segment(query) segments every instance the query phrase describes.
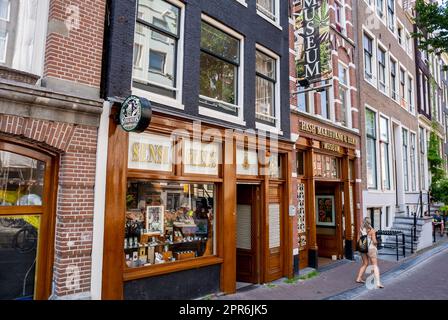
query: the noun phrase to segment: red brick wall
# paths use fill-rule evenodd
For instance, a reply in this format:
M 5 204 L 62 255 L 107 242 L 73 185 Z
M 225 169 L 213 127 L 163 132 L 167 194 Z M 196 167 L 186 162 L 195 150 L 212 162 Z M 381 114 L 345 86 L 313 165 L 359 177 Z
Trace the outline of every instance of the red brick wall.
M 58 192 L 56 213 L 55 254 L 53 279 L 55 284 L 55 294 L 59 296 L 90 291 L 90 276 L 92 241 L 93 223 L 94 191 L 97 133 L 97 129 L 92 127 L 47 121 L 8 115 L 0 115 L 0 134 L 5 134 L 35 143 L 52 150 L 60 152 L 60 165 L 58 186 L 52 186 L 53 192 Z
M 45 58 L 44 76 L 48 76 L 80 83 L 96 87 L 100 87 L 103 37 L 104 29 L 105 6 L 106 0 L 50 0 L 49 19 L 51 25 L 57 24 L 63 28 L 53 29 L 47 38 Z M 79 10 L 79 20 L 75 19 Z M 71 25 L 66 21 L 75 21 Z M 68 29 L 66 25 L 70 26 Z

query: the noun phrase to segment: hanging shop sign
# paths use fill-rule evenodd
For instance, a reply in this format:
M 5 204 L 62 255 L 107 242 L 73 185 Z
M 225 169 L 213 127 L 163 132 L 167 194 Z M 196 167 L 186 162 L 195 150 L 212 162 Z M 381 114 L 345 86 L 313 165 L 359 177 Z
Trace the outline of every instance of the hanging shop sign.
M 125 100 L 122 104 L 119 115 L 119 124 L 125 131 L 130 132 L 135 132 L 140 133 L 144 131 L 149 125 L 152 116 L 152 112 L 151 103 L 147 99 L 131 95 L 125 99 Z
M 354 145 L 356 145 L 356 142 L 354 138 L 348 135 L 326 128 L 307 122 L 303 121 L 299 121 L 299 129 L 302 131 L 310 133 L 314 135 L 317 135 L 330 138 L 346 143 Z
M 185 139 L 183 146 L 183 161 L 184 173 L 189 174 L 194 174 L 217 175 L 219 174 L 218 167 L 219 169 L 220 153 L 220 144 L 216 143 L 204 143 L 196 141 L 192 141 L 189 139 Z
M 172 164 L 173 144 L 171 139 L 169 136 L 165 136 L 143 133 L 139 134 L 135 133 L 129 133 L 129 140 L 128 163 L 128 169 L 134 169 L 158 171 L 168 172 L 172 171 Z
M 295 30 L 294 34 L 295 38 L 296 64 L 297 77 L 299 81 L 304 79 L 313 82 L 330 78 L 332 73 L 331 62 L 330 27 L 330 13 L 328 0 L 302 0 L 295 2 L 294 12 L 295 20 Z

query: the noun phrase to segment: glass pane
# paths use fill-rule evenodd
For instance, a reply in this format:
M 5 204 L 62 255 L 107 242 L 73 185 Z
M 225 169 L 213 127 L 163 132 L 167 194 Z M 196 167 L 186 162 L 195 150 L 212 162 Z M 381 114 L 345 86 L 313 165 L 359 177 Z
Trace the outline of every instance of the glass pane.
M 371 136 L 376 137 L 376 124 L 375 126 L 376 121 L 375 117 L 375 113 L 367 109 L 366 112 L 366 130 L 367 134 Z
M 138 13 L 139 18 L 140 18 L 151 24 L 152 24 L 166 31 L 176 35 L 178 34 L 179 19 L 180 9 L 163 0 L 139 0 Z
M 35 276 L 39 225 L 40 221 L 39 216 L 24 216 L 0 216 L 0 300 L 21 299 L 32 299 L 34 294 Z
M 258 76 L 256 78 L 256 112 L 265 115 L 273 117 L 275 116 L 274 111 L 274 83 Z
M 8 35 L 6 31 L 0 29 L 0 62 L 3 63 L 6 61 L 6 57 L 7 41 L 8 37 L 6 36 Z
M 175 86 L 175 73 L 176 51 L 176 39 L 166 36 L 159 32 L 152 30 L 146 26 L 140 25 L 140 32 L 135 32 L 134 55 L 134 80 L 150 81 L 165 87 L 174 88 Z
M 45 163 L 28 157 L 5 151 L 0 151 L 0 206 L 31 205 L 42 205 L 43 188 L 45 168 Z
M 381 163 L 382 171 L 383 187 L 386 189 L 390 189 L 390 185 L 389 164 L 389 155 L 388 144 L 382 143 L 381 144 Z
M 276 74 L 276 66 L 275 59 L 272 58 L 258 51 L 256 53 L 256 72 L 260 73 L 269 78 L 274 80 L 275 82 Z
M 367 138 L 367 177 L 368 187 L 375 188 L 377 187 L 376 168 L 377 168 L 376 161 L 376 151 L 375 140 L 370 138 Z
M 215 214 L 214 210 L 215 196 L 215 184 L 196 184 L 173 182 L 134 181 L 128 181 L 124 252 L 127 266 L 132 268 L 170 262 L 192 258 L 213 255 L 215 251 Z
M 270 18 L 274 20 L 275 20 L 275 0 L 257 0 L 257 8 Z
M 388 142 L 389 138 L 388 125 L 388 121 L 386 118 L 380 117 L 380 137 L 382 141 Z
M 297 95 L 298 103 L 298 109 L 305 112 L 308 112 L 307 103 L 307 98 L 306 93 L 301 93 Z
M 200 57 L 200 95 L 202 95 L 217 100 L 232 104 L 236 104 L 236 82 L 237 68 L 233 65 L 203 52 L 201 52 Z
M 234 38 L 220 30 L 202 21 L 201 32 L 201 48 L 209 51 L 214 54 L 233 62 L 237 64 L 239 63 L 239 40 Z

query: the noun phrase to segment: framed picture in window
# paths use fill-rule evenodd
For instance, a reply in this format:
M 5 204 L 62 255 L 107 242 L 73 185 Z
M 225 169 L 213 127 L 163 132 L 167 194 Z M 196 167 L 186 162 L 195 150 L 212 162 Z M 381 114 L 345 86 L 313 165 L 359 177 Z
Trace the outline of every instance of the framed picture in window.
M 328 226 L 333 227 L 336 225 L 335 220 L 335 204 L 333 195 L 316 195 L 316 225 L 321 226 Z
M 162 205 L 160 206 L 147 206 L 146 209 L 146 221 L 145 226 L 149 234 L 158 234 L 163 235 L 164 233 L 164 206 Z

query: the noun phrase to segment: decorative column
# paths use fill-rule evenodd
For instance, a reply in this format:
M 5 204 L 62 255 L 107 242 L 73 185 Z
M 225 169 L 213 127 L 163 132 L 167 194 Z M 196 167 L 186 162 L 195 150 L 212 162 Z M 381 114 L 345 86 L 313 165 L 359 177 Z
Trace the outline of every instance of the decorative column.
M 318 269 L 318 256 L 317 235 L 316 230 L 315 207 L 315 187 L 314 174 L 313 163 L 314 155 L 313 144 L 313 140 L 309 139 L 309 147 L 308 151 L 305 156 L 305 174 L 307 183 L 306 184 L 306 201 L 307 223 L 307 229 L 309 238 L 308 253 L 308 263 L 310 267 Z
M 350 187 L 349 163 L 349 157 L 346 153 L 342 160 L 342 176 L 343 180 L 344 200 L 344 205 L 345 227 L 345 257 L 348 259 L 353 260 L 353 237 L 351 224 L 352 224 L 351 218 Z

